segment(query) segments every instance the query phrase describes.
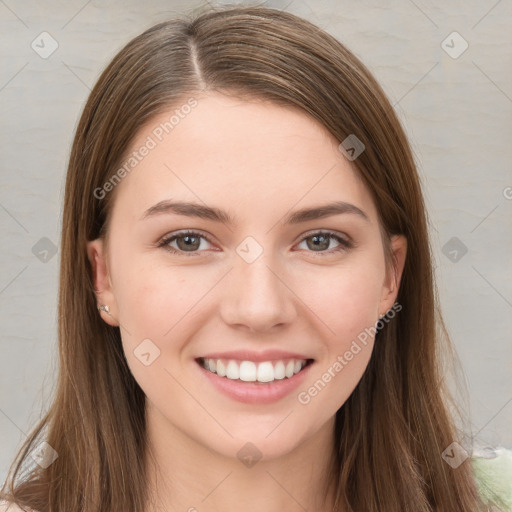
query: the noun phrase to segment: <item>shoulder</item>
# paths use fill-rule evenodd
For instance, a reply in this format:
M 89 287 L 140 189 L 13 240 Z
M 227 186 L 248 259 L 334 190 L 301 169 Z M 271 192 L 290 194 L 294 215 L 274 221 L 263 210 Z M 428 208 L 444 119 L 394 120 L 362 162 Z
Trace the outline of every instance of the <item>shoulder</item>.
M 473 453 L 471 460 L 474 473 L 480 494 L 485 502 L 491 505 L 497 505 L 504 512 L 512 512 L 512 450 L 503 448 L 497 448 L 493 450 L 477 451 Z
M 31 509 L 25 508 L 27 509 L 23 509 L 16 505 L 15 503 L 0 499 L 0 512 L 36 512 Z

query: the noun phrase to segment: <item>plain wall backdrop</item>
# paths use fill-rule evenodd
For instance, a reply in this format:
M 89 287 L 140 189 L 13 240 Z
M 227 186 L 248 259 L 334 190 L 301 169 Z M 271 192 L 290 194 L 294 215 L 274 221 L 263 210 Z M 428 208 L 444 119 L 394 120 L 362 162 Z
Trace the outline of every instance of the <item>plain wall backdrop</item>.
M 431 223 L 431 232 L 441 304 L 449 332 L 461 360 L 469 392 L 470 433 L 478 444 L 512 448 L 512 163 L 512 1 L 449 1 L 395 0 L 391 2 L 330 0 L 269 0 L 265 5 L 302 15 L 339 39 L 365 63 L 385 89 L 408 134 L 422 180 Z M 157 22 L 200 6 L 206 2 L 112 0 L 33 1 L 0 0 L 0 235 L 0 480 L 5 479 L 9 462 L 50 401 L 57 370 L 57 300 L 61 212 L 66 167 L 74 130 L 90 90 L 108 62 L 129 40 Z

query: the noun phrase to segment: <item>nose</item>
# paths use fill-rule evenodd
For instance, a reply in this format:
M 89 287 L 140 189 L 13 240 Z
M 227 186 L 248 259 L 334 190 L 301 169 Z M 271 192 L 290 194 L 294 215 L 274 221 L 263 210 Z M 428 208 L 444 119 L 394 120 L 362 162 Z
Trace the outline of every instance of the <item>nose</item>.
M 248 329 L 252 332 L 266 332 L 292 323 L 296 316 L 296 306 L 297 296 L 288 282 L 287 284 L 286 274 L 278 264 L 264 253 L 250 264 L 237 256 L 234 262 L 234 267 L 226 277 L 227 281 L 221 306 L 221 315 L 225 323 L 232 327 Z

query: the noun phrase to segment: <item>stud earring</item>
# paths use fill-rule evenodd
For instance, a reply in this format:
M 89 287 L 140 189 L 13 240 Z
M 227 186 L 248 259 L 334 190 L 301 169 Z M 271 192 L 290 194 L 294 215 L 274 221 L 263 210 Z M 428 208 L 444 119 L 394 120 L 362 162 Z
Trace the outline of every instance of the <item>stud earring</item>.
M 109 314 L 110 310 L 108 305 L 97 304 L 99 305 L 97 306 L 99 311 L 103 311 Z

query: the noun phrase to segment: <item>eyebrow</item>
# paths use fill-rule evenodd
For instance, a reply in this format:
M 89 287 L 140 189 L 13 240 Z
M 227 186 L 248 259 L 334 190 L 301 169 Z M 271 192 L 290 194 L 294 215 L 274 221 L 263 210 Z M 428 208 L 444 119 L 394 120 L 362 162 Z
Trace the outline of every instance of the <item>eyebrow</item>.
M 192 202 L 179 202 L 168 200 L 162 200 L 145 211 L 140 220 L 146 219 L 159 214 L 167 213 L 172 213 L 183 216 L 199 218 L 232 225 L 237 221 L 227 212 L 215 207 L 211 207 Z M 283 221 L 285 225 L 293 225 L 336 215 L 345 214 L 355 214 L 370 223 L 370 220 L 367 214 L 355 205 L 342 201 L 337 201 L 322 205 L 298 210 L 286 216 Z

